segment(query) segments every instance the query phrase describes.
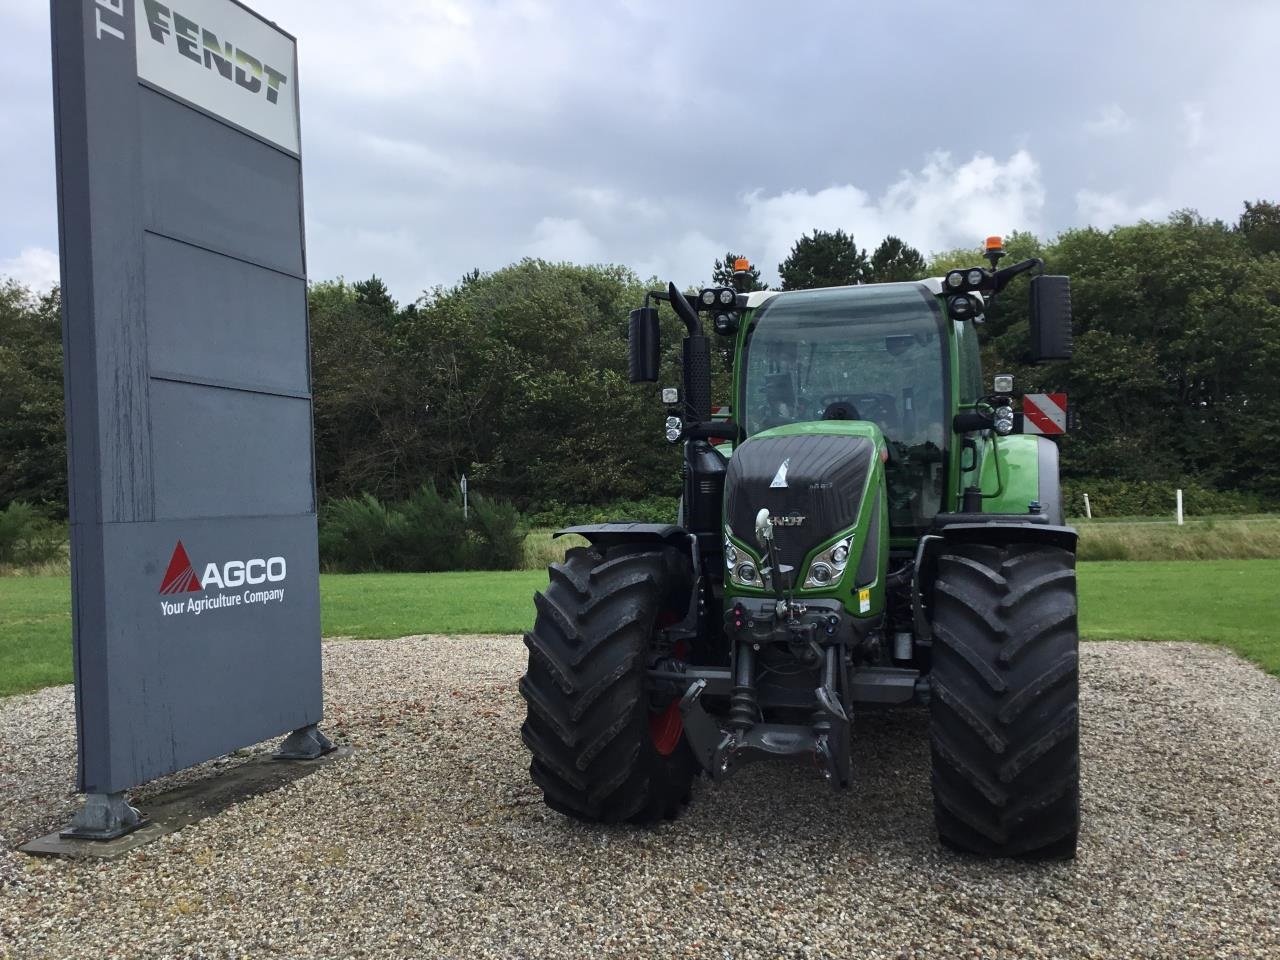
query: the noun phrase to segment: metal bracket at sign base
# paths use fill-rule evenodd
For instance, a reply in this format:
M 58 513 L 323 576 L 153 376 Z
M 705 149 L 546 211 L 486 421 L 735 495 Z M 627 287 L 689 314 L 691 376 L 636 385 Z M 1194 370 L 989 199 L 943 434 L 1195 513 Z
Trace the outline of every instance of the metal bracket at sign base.
M 317 725 L 312 724 L 294 731 L 288 736 L 279 749 L 272 757 L 277 760 L 315 760 L 335 750 L 336 746 L 319 729 Z
M 110 794 L 102 793 L 87 794 L 84 804 L 67 827 L 60 831 L 60 836 L 65 839 L 112 840 L 126 835 L 148 824 L 149 820 L 130 804 L 124 791 Z

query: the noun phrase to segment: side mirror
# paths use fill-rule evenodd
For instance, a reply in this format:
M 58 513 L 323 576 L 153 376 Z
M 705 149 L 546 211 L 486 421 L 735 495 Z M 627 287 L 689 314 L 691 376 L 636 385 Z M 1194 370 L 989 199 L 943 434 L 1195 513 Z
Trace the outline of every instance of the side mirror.
M 631 383 L 656 382 L 659 376 L 660 350 L 660 334 L 658 309 L 651 307 L 630 311 L 628 325 L 629 363 L 629 378 Z
M 1030 287 L 1030 358 L 1033 363 L 1043 363 L 1070 359 L 1073 351 L 1073 339 L 1071 327 L 1071 301 L 1069 276 L 1041 275 L 1031 280 Z

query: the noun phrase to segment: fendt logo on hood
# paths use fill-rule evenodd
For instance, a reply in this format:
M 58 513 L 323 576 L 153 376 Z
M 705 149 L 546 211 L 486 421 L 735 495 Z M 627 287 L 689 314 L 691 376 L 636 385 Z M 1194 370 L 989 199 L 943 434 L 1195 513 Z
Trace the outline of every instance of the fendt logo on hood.
M 787 475 L 790 462 L 790 457 L 782 462 L 770 484 L 770 488 L 788 488 Z
M 188 597 L 185 602 L 161 600 L 161 609 L 165 616 L 180 614 L 199 614 L 208 610 L 284 601 L 284 587 L 270 587 L 258 590 L 246 589 L 238 593 L 230 591 L 234 588 L 283 583 L 287 577 L 287 563 L 283 556 L 227 561 L 221 564 L 211 562 L 206 565 L 202 575 L 198 576 L 183 543 L 178 540 L 158 590 L 161 596 L 176 596 L 182 594 L 206 594 L 200 597 Z M 218 592 L 208 595 L 215 587 Z

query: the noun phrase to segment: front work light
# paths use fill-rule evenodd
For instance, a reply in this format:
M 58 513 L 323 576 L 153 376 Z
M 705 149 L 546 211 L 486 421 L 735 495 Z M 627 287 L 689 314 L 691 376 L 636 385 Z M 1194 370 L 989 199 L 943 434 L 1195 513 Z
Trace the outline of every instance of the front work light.
M 674 443 L 680 441 L 683 431 L 682 423 L 679 417 L 672 416 L 668 416 L 665 422 L 665 436 L 668 442 Z
M 717 290 L 710 288 L 701 291 L 699 298 L 702 304 L 707 307 L 715 306 Z
M 1014 379 L 1012 375 L 995 375 L 993 379 L 993 387 L 994 393 L 1003 395 L 1012 393 L 1014 384 Z
M 965 285 L 965 275 L 963 271 L 959 270 L 953 270 L 946 275 L 945 282 L 948 287 L 956 291 Z
M 981 310 L 979 303 L 976 298 L 968 294 L 958 294 L 948 299 L 948 313 L 952 320 L 964 322 L 973 320 L 980 314 Z
M 738 328 L 738 315 L 736 311 L 725 313 L 720 313 L 715 316 L 714 323 L 714 328 L 717 334 L 724 336 L 729 336 L 735 334 Z

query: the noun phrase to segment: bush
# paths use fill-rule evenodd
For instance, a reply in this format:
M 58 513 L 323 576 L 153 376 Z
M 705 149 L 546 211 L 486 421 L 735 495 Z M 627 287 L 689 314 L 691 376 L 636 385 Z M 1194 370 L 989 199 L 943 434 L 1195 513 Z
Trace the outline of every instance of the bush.
M 569 505 L 558 502 L 551 502 L 528 514 L 526 518 L 531 527 L 560 528 L 579 524 L 600 523 L 621 520 L 674 523 L 677 517 L 679 498 L 674 496 L 654 496 L 639 500 L 618 501 L 602 506 L 580 505 Z
M 415 572 L 486 569 L 519 569 L 524 561 L 524 527 L 520 515 L 511 505 L 477 496 L 471 497 L 469 517 L 465 517 L 460 499 L 444 498 L 432 484 L 426 484 L 404 501 L 384 504 L 369 494 L 332 501 L 321 510 L 319 539 L 321 562 L 328 569 L 344 572 L 394 571 Z
M 466 569 L 496 570 L 519 569 L 524 565 L 526 526 L 521 516 L 512 504 L 475 495 L 470 501 L 471 522 L 466 543 Z
M 4 510 L 0 510 L 0 564 L 22 566 L 47 563 L 64 557 L 67 540 L 66 532 L 64 527 L 47 519 L 32 507 L 24 502 L 14 501 Z
M 1235 491 L 1214 490 L 1193 480 L 1178 482 L 1128 481 L 1109 478 L 1092 480 L 1068 480 L 1063 483 L 1064 506 L 1067 516 L 1083 517 L 1085 513 L 1083 499 L 1085 492 L 1089 495 L 1093 518 L 1173 516 L 1175 509 L 1175 491 L 1180 487 L 1183 491 L 1184 513 L 1189 516 L 1203 516 L 1215 514 L 1242 514 L 1266 512 L 1277 505 L 1257 495 Z

